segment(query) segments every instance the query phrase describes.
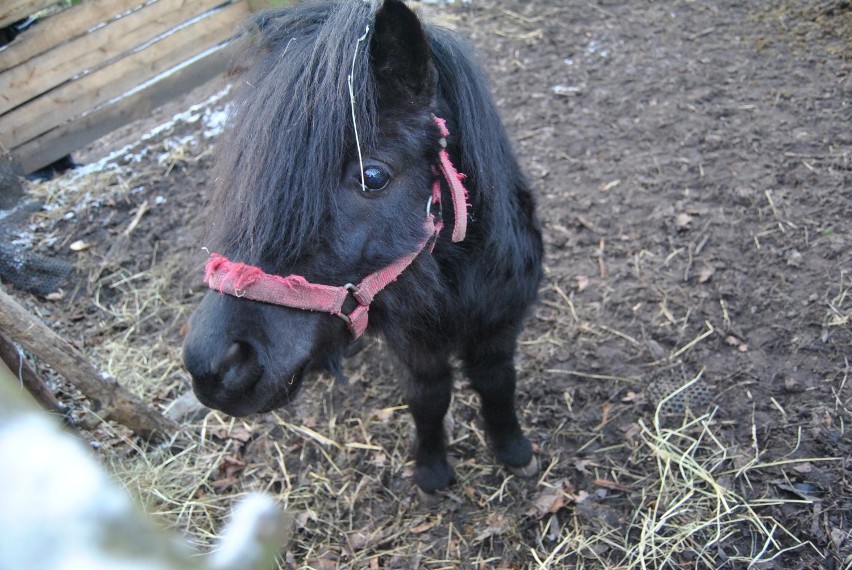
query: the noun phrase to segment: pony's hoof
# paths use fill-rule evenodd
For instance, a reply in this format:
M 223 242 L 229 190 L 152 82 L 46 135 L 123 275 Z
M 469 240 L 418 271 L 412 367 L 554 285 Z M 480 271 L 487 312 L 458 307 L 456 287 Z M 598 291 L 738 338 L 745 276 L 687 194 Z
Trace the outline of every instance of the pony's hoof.
M 430 495 L 446 489 L 454 482 L 455 476 L 452 467 L 444 460 L 428 465 L 416 466 L 414 481 L 418 490 Z
M 507 466 L 508 470 L 514 475 L 521 478 L 531 478 L 537 475 L 540 470 L 539 462 L 534 454 L 527 465 L 518 467 L 516 466 Z
M 417 487 L 417 493 L 420 504 L 428 508 L 433 507 L 441 503 L 442 500 L 440 495 L 437 493 L 429 493 L 425 491 L 419 487 Z

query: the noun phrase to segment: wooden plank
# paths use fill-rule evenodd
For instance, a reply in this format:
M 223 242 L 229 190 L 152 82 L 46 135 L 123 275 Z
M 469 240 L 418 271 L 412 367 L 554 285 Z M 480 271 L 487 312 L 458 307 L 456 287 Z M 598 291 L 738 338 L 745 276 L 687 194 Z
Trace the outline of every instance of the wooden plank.
M 190 2 L 183 0 L 160 0 L 67 43 L 52 49 L 0 74 L 0 115 L 5 112 L 91 69 L 105 65 L 118 56 L 221 4 L 223 0 L 197 0 Z
M 88 144 L 130 122 L 148 116 L 153 109 L 211 79 L 225 70 L 232 61 L 232 44 L 225 45 L 151 84 L 111 104 L 94 111 L 72 122 L 63 125 L 17 148 L 13 154 L 17 162 L 27 174 L 32 172 Z
M 14 42 L 0 51 L 0 71 L 9 69 L 24 62 L 37 55 L 82 35 L 99 24 L 109 21 L 119 14 L 144 4 L 146 0 L 86 0 L 81 3 L 39 22 L 16 38 Z
M 57 0 L 4 0 L 0 6 L 0 28 L 5 27 L 15 22 L 23 19 L 39 11 L 56 4 Z
M 242 1 L 215 12 L 204 18 L 111 65 L 65 85 L 0 117 L 0 134 L 6 147 L 13 149 L 58 125 L 57 117 L 72 118 L 121 95 L 180 63 L 234 36 L 236 24 L 249 14 L 247 4 Z

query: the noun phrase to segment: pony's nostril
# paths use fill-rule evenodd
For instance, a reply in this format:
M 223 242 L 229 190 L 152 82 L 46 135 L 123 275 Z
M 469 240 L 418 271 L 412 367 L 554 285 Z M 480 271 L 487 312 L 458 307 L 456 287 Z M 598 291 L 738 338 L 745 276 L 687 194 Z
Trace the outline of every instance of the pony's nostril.
M 224 368 L 230 366 L 232 362 L 236 362 L 239 357 L 242 350 L 243 345 L 238 342 L 233 342 L 226 352 L 220 364 L 220 368 Z
M 222 387 L 228 389 L 248 390 L 260 380 L 263 370 L 259 363 L 255 350 L 248 344 L 241 342 L 233 342 L 218 362 L 214 362 L 212 368 L 219 379 Z

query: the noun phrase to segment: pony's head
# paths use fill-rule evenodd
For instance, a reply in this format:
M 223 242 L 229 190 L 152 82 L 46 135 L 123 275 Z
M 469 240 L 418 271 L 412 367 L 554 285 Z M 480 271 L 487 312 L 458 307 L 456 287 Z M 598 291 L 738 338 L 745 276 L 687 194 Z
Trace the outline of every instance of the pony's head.
M 218 255 L 207 273 L 219 279 L 192 315 L 183 358 L 193 380 L 194 391 L 203 403 L 236 416 L 274 409 L 292 400 L 309 370 L 328 370 L 339 377 L 341 356 L 353 338 L 351 327 L 328 311 L 308 310 L 258 301 L 242 294 L 260 275 L 299 287 L 302 282 L 332 287 L 357 284 L 422 247 L 429 237 L 428 214 L 443 143 L 441 131 L 432 114 L 447 114 L 437 95 L 436 69 L 428 38 L 416 16 L 400 0 L 386 0 L 379 6 L 360 0 L 316 3 L 258 16 L 253 29 L 252 63 L 241 75 L 229 128 L 217 151 L 218 161 L 209 215 L 207 247 Z M 374 300 L 370 308 L 370 328 L 385 331 L 399 305 L 414 305 L 412 326 L 429 315 L 444 286 L 438 278 L 438 263 L 429 255 L 420 255 Z M 344 292 L 341 312 L 346 316 L 359 302 Z M 445 222 L 452 223 L 454 214 L 444 205 Z

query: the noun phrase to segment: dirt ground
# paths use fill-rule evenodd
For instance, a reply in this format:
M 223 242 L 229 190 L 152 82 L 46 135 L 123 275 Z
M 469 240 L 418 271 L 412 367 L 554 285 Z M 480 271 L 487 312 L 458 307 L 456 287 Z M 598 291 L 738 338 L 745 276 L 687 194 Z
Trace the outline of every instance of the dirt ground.
M 148 446 L 117 425 L 82 430 L 105 461 L 156 518 L 205 546 L 234 498 L 249 490 L 273 491 L 294 516 L 298 532 L 279 562 L 286 568 L 747 568 L 851 568 L 852 562 L 852 229 L 852 7 L 848 1 L 670 2 L 476 0 L 427 11 L 462 31 L 480 49 L 516 150 L 537 192 L 548 253 L 540 303 L 528 322 L 518 354 L 520 414 L 545 468 L 538 479 L 519 481 L 494 465 L 476 418 L 476 399 L 460 377 L 452 412 L 455 424 L 452 450 L 459 481 L 435 506 L 422 505 L 414 492 L 408 455 L 409 429 L 395 370 L 378 340 L 347 364 L 348 387 L 319 378 L 292 408 L 242 421 L 213 413 L 183 420 L 188 430 L 169 446 Z M 11 291 L 105 370 L 156 405 L 169 409 L 190 384 L 179 360 L 183 324 L 204 290 L 200 275 L 205 256 L 197 232 L 211 161 L 215 118 L 225 98 L 137 144 L 91 175 L 70 174 L 30 189 L 46 206 L 19 227 L 19 236 L 39 252 L 76 261 L 77 272 L 53 301 Z M 87 426 L 79 396 L 58 381 L 55 389 Z M 86 158 L 106 153 L 114 139 L 85 152 Z

